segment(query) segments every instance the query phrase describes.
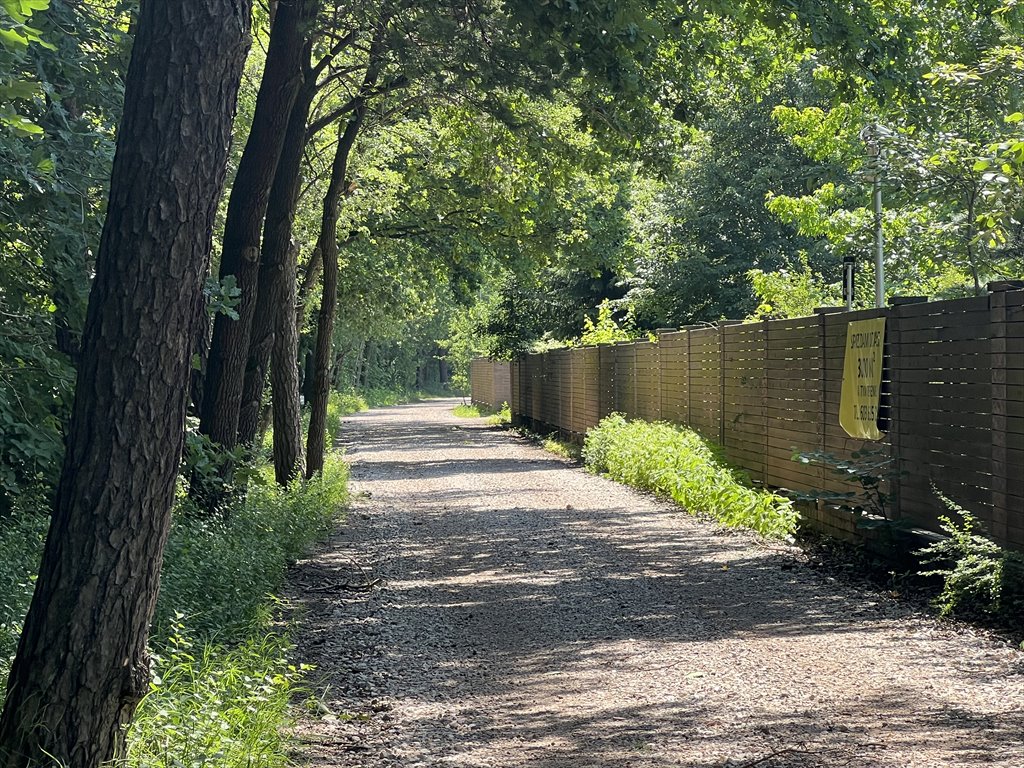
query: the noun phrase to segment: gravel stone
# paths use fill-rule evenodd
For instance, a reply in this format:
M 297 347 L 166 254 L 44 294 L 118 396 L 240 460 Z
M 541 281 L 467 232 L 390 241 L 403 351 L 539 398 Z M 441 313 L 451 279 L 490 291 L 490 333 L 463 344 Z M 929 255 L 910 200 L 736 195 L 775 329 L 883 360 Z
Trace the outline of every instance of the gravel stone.
M 309 705 L 299 709 L 297 764 L 320 767 L 575 768 L 731 768 L 1024 766 L 1024 653 L 982 632 L 934 619 L 885 596 L 841 583 L 804 564 L 797 550 L 691 517 L 678 508 L 591 474 L 504 431 L 452 416 L 453 400 L 435 400 L 347 417 L 343 427 L 356 496 L 351 515 L 326 547 L 294 570 L 291 597 L 302 609 L 299 661 L 315 664 Z

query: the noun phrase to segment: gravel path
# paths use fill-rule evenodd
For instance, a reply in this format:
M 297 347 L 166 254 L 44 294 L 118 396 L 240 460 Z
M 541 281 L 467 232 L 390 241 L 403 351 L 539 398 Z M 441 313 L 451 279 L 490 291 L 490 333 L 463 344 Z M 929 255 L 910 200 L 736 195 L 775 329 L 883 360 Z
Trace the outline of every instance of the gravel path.
M 455 401 L 435 401 L 359 414 L 344 422 L 357 500 L 347 524 L 318 556 L 297 566 L 293 589 L 305 612 L 301 661 L 318 665 L 311 686 L 318 695 L 298 724 L 299 765 L 375 768 L 402 766 L 589 768 L 876 766 L 1024 766 L 1024 655 L 981 634 L 937 622 L 882 596 L 857 591 L 800 562 L 792 551 L 688 517 L 676 508 L 580 470 L 507 433 L 450 414 Z

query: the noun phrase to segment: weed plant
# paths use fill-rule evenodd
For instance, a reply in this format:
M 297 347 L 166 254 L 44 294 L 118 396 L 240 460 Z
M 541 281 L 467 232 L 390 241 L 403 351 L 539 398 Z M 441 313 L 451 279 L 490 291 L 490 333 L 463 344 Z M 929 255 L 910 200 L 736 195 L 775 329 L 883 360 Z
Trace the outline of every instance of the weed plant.
M 947 537 L 917 552 L 923 565 L 939 566 L 921 572 L 921 576 L 940 576 L 943 580 L 943 589 L 933 602 L 943 616 L 957 615 L 969 618 L 984 616 L 994 618 L 1011 627 L 1020 628 L 1024 625 L 1024 555 L 1004 549 L 985 535 L 983 525 L 974 515 L 939 492 L 939 497 L 951 514 L 939 517 L 942 529 Z
M 272 596 L 283 580 L 286 568 L 330 528 L 348 499 L 348 467 L 338 454 L 331 454 L 321 475 L 309 482 L 297 481 L 285 490 L 271 482 L 269 469 L 220 517 L 203 517 L 176 510 L 163 564 L 160 593 L 151 639 L 153 677 L 150 692 L 140 707 L 129 734 L 129 755 L 122 768 L 177 768 L 199 766 L 223 768 L 276 768 L 287 764 L 282 729 L 286 723 L 289 700 L 304 670 L 288 664 L 289 637 L 273 627 L 275 602 Z M 34 583 L 49 518 L 34 511 L 45 507 L 45 500 L 39 497 L 34 508 L 0 520 L 0 685 L 4 685 Z
M 612 414 L 587 434 L 582 455 L 588 468 L 634 487 L 668 497 L 692 512 L 707 514 L 725 526 L 750 528 L 768 537 L 788 537 L 796 531 L 798 515 L 790 500 L 777 494 L 751 487 L 742 473 L 728 466 L 714 447 L 693 431 L 663 423 L 651 423 L 639 420 L 628 421 L 620 414 Z
M 510 406 L 506 401 L 498 411 L 489 416 L 487 422 L 489 425 L 496 426 L 505 426 L 511 424 L 512 416 Z
M 199 637 L 230 641 L 245 637 L 270 595 L 280 584 L 288 563 L 298 558 L 329 529 L 347 499 L 347 465 L 338 454 L 330 454 L 322 474 L 308 483 L 297 479 L 287 490 L 265 479 L 261 484 L 252 484 L 245 498 L 223 516 L 176 515 L 167 545 L 161 580 L 161 590 L 154 622 L 154 637 L 158 640 L 168 637 L 181 614 L 185 625 Z
M 277 768 L 288 764 L 282 725 L 287 724 L 290 698 L 306 668 L 293 666 L 286 660 L 291 648 L 286 637 L 278 634 L 255 634 L 233 648 L 194 640 L 183 624 L 177 623 L 158 653 L 153 655 L 150 691 L 140 706 L 129 734 L 128 766 L 151 768 L 172 768 L 197 766 Z

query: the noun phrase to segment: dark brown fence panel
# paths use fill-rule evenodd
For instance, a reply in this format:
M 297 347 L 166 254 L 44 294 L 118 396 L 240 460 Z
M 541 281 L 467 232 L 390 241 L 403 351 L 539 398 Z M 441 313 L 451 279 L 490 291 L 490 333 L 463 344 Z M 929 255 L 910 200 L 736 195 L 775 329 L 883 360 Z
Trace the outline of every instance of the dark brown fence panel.
M 614 346 L 603 345 L 598 348 L 598 361 L 600 368 L 600 377 L 598 385 L 598 420 L 602 419 L 616 410 L 616 379 L 615 375 L 616 365 L 616 354 Z
M 898 341 L 894 364 L 898 367 L 899 387 L 896 400 L 900 479 L 900 506 L 903 517 L 917 524 L 933 527 L 943 507 L 932 487 L 969 509 L 989 526 L 993 523 L 992 472 L 992 331 L 988 296 L 948 302 L 912 305 L 900 308 L 896 318 Z
M 661 369 L 660 373 L 661 383 L 662 419 L 683 425 L 689 425 L 689 335 L 687 330 L 662 334 L 659 339 Z
M 580 416 L 578 424 L 581 436 L 599 423 L 601 416 L 600 412 L 601 390 L 602 386 L 601 381 L 602 377 L 600 351 L 597 347 L 589 347 L 582 350 L 582 377 L 584 382 L 583 401 L 579 410 Z
M 511 412 L 513 416 L 513 424 L 517 426 L 520 425 L 519 415 L 523 413 L 522 384 L 522 367 L 520 358 L 512 361 L 510 367 L 510 385 L 511 395 L 509 403 Z
M 754 481 L 762 483 L 766 482 L 766 463 L 767 435 L 765 363 L 766 355 L 765 322 L 726 326 L 721 329 L 723 390 L 722 399 L 722 444 L 729 461 L 746 470 Z
M 689 331 L 690 342 L 688 360 L 689 366 L 689 426 L 706 438 L 720 444 L 721 438 L 721 367 L 720 334 L 718 328 L 701 328 Z
M 530 362 L 529 370 L 531 403 L 530 408 L 530 428 L 539 429 L 544 422 L 545 412 L 545 403 L 547 396 L 545 389 L 545 380 L 544 371 L 548 358 L 546 354 L 531 354 L 526 357 Z
M 823 472 L 821 466 L 794 461 L 794 453 L 823 451 L 822 394 L 822 354 L 819 317 L 809 317 L 770 323 L 767 329 L 766 394 L 765 412 L 767 419 L 766 478 L 770 485 L 796 491 L 804 491 L 823 487 Z
M 478 358 L 471 361 L 471 402 L 488 405 L 492 402 L 494 393 L 493 362 L 487 359 Z
M 997 537 L 1002 535 L 1009 544 L 1019 549 L 1024 549 L 1024 291 L 994 293 L 991 297 L 991 309 L 993 326 L 992 351 L 992 406 L 993 532 Z

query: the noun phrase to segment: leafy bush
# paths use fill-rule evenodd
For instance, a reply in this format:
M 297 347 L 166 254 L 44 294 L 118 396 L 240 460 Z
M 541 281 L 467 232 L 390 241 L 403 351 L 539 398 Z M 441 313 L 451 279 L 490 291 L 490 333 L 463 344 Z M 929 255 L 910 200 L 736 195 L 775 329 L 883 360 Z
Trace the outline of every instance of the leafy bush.
M 741 473 L 727 466 L 715 448 L 693 431 L 663 423 L 651 423 L 639 420 L 628 421 L 620 414 L 612 414 L 587 434 L 582 457 L 589 468 L 632 486 L 668 497 L 695 513 L 706 513 L 726 526 L 750 528 L 766 536 L 783 537 L 793 534 L 797 526 L 798 515 L 790 500 L 773 493 L 749 487 Z
M 924 576 L 940 576 L 943 580 L 943 589 L 933 602 L 943 616 L 956 614 L 971 615 L 985 614 L 1020 623 L 1022 619 L 1020 613 L 1024 605 L 1024 555 L 1004 549 L 983 534 L 983 525 L 974 515 L 940 493 L 939 496 L 949 511 L 958 517 L 958 522 L 950 516 L 940 516 L 941 527 L 948 537 L 918 551 L 923 565 L 938 565 L 939 567 L 920 572 Z

